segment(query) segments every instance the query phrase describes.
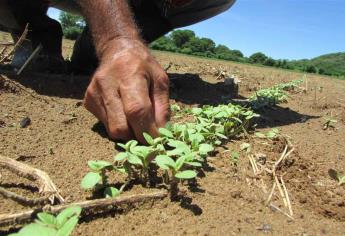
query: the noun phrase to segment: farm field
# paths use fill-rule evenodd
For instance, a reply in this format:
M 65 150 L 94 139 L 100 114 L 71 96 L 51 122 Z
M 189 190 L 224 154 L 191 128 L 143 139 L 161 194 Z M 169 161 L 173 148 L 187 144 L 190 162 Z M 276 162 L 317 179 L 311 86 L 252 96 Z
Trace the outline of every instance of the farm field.
M 172 201 L 168 198 L 124 206 L 105 214 L 94 214 L 82 217 L 72 235 L 261 235 L 345 235 L 345 187 L 330 177 L 329 170 L 345 171 L 345 81 L 319 76 L 261 67 L 154 51 L 154 55 L 164 68 L 170 65 L 168 72 L 171 82 L 171 103 L 176 104 L 183 109 L 208 105 L 227 104 L 230 98 L 243 99 L 252 96 L 258 90 L 300 79 L 305 80 L 295 89 L 288 92 L 287 102 L 258 111 L 260 117 L 255 119 L 256 128 L 229 140 L 217 148 L 208 158 L 207 167 L 197 174 L 196 182 L 181 183 L 178 200 Z M 66 202 L 70 203 L 94 198 L 92 191 L 84 191 L 79 185 L 89 169 L 86 163 L 90 160 L 103 160 L 111 162 L 116 154 L 113 141 L 108 139 L 104 129 L 91 114 L 82 107 L 82 100 L 89 78 L 82 76 L 32 74 L 26 73 L 19 77 L 8 71 L 0 70 L 1 75 L 23 85 L 26 90 L 0 79 L 0 154 L 17 160 L 46 172 L 56 185 Z M 276 174 L 283 177 L 292 208 L 287 207 L 277 188 L 271 195 L 275 181 L 269 173 L 256 171 L 253 167 L 253 158 L 263 168 L 277 161 L 288 143 L 286 139 L 290 141 L 289 148 L 295 148 L 278 169 Z M 0 168 L 0 186 L 29 197 L 37 197 L 37 187 L 25 179 Z M 31 208 L 0 196 L 0 215 L 19 212 Z M 135 183 L 120 196 L 162 191 L 161 187 L 151 188 Z M 237 96 L 224 82 L 221 72 L 227 75 L 234 75 L 240 82 Z M 263 138 L 254 133 L 266 134 L 276 127 L 280 132 L 272 139 Z M 0 236 L 15 232 L 14 225 L 0 228 Z M 66 57 L 70 56 L 73 42 L 64 41 L 64 53 Z M 172 118 L 172 123 L 185 122 L 189 119 L 183 114 Z M 32 123 L 25 128 L 21 128 L 19 122 L 28 116 Z M 250 144 L 250 153 L 243 149 L 243 144 Z M 233 151 L 239 152 L 239 157 L 234 158 Z

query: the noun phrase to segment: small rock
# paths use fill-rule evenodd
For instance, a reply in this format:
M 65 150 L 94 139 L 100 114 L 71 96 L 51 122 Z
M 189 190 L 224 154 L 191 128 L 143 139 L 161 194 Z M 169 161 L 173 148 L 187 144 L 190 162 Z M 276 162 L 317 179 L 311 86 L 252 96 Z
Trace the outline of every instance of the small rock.
M 28 117 L 23 118 L 20 122 L 20 126 L 21 128 L 25 128 L 31 124 L 31 119 Z
M 232 192 L 231 193 L 231 197 L 237 199 L 242 197 L 242 195 L 241 191 L 234 191 Z
M 263 224 L 262 227 L 256 229 L 259 230 L 265 233 L 269 233 L 273 230 L 272 229 L 271 225 L 267 224 Z
M 0 128 L 4 128 L 6 125 L 6 123 L 4 121 L 0 120 Z

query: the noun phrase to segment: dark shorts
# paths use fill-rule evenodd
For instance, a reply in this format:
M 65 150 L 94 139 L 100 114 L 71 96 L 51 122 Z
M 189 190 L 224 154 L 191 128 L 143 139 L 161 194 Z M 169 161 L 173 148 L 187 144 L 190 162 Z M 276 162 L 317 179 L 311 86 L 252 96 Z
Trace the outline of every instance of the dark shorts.
M 231 7 L 235 1 L 235 0 L 170 0 L 153 0 L 154 4 L 159 10 L 161 17 L 165 18 L 171 25 L 174 28 L 190 25 L 212 17 L 223 12 Z M 53 7 L 76 14 L 80 14 L 80 10 L 77 4 L 72 0 L 53 0 Z M 149 2 L 149 0 L 132 0 L 132 6 L 138 10 Z

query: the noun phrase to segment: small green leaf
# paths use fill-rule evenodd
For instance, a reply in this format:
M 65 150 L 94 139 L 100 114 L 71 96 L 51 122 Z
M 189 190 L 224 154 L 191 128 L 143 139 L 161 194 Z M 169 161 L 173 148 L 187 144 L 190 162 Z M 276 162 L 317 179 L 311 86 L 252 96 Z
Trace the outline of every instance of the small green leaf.
M 60 229 L 59 227 L 58 233 L 57 231 L 56 236 L 67 236 L 71 235 L 72 232 L 78 223 L 79 218 L 77 217 L 79 216 L 73 216 L 64 223 Z
M 167 129 L 163 128 L 159 128 L 159 133 L 164 136 L 170 138 L 174 138 L 173 133 Z
M 198 162 L 185 162 L 185 164 L 196 167 L 202 167 L 202 164 Z
M 119 161 L 120 162 L 125 160 L 128 156 L 129 155 L 125 152 L 121 152 L 117 154 L 114 158 L 115 161 Z
M 100 173 L 90 172 L 82 179 L 81 186 L 84 189 L 90 189 L 95 187 L 101 180 L 102 179 Z
M 156 163 L 160 168 L 164 170 L 168 170 L 172 168 L 174 169 L 176 165 L 175 161 L 173 159 L 166 155 L 158 155 L 155 159 Z
M 247 143 L 242 143 L 240 147 L 241 151 L 245 151 L 250 152 L 251 150 L 251 144 Z
M 81 207 L 77 206 L 73 206 L 68 208 L 67 208 L 58 214 L 58 216 L 56 217 L 58 228 L 62 227 L 69 219 L 73 217 L 77 217 L 77 219 L 80 215 L 82 210 Z
M 126 145 L 121 143 L 117 143 L 116 145 L 120 147 L 125 150 L 126 150 Z
M 105 161 L 88 161 L 88 166 L 94 171 L 100 171 L 105 168 L 112 166 L 113 165 L 109 162 Z
M 143 135 L 146 141 L 149 145 L 153 145 L 154 143 L 154 139 L 148 134 L 144 132 Z
M 188 156 L 185 155 L 180 157 L 176 160 L 176 164 L 175 169 L 177 171 L 184 165 L 185 161 Z
M 46 227 L 40 224 L 36 223 L 33 223 L 23 227 L 18 233 L 7 235 L 10 236 L 56 236 L 57 231 L 55 229 L 48 227 Z
M 179 179 L 192 179 L 196 177 L 197 175 L 197 173 L 195 171 L 191 170 L 184 170 L 186 171 L 179 172 L 175 174 L 175 177 Z
M 54 225 L 56 224 L 56 220 L 55 216 L 52 215 L 48 213 L 42 212 L 43 213 L 38 213 L 37 216 L 41 223 L 45 224 L 46 225 Z
M 256 132 L 255 135 L 256 137 L 261 138 L 266 138 L 266 135 L 262 133 L 258 132 Z
M 120 195 L 121 193 L 121 191 L 114 187 L 107 187 L 104 192 L 105 196 L 108 198 L 114 198 Z
M 200 108 L 193 108 L 192 111 L 193 114 L 195 115 L 199 115 L 204 111 Z
M 206 155 L 210 152 L 214 151 L 214 147 L 212 145 L 208 144 L 201 144 L 199 147 L 199 153 L 202 155 Z
M 143 163 L 142 160 L 137 156 L 133 154 L 129 153 L 128 155 L 128 159 L 127 157 L 129 163 L 135 165 L 141 165 L 142 167 Z

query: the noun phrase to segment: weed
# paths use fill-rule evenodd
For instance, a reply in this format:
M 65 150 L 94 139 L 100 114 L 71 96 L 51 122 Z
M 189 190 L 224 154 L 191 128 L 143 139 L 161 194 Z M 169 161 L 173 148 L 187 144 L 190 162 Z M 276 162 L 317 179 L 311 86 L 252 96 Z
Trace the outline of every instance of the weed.
M 237 165 L 239 161 L 240 155 L 237 151 L 233 151 L 232 153 L 231 151 L 231 160 L 234 165 Z
M 279 136 L 279 130 L 276 128 L 271 129 L 269 132 L 268 132 L 265 134 L 260 132 L 256 132 L 255 135 L 256 137 L 261 138 L 274 139 Z
M 337 120 L 330 118 L 324 118 L 325 122 L 323 124 L 323 129 L 326 130 L 330 128 L 333 128 L 334 130 L 335 126 L 336 122 L 337 124 Z
M 338 184 L 341 185 L 345 184 L 345 174 L 341 173 L 340 172 L 333 169 L 330 169 L 328 172 L 331 177 L 335 180 L 338 181 Z

